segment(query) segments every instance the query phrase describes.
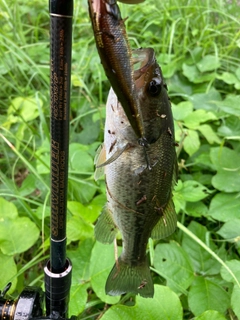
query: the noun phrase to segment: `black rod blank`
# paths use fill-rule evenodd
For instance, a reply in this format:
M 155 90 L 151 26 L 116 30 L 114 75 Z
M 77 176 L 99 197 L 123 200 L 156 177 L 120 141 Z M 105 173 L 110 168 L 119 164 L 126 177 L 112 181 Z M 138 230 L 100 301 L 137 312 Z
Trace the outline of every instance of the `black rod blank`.
M 51 239 L 50 268 L 53 273 L 59 273 L 64 271 L 66 264 L 66 221 L 67 199 L 68 167 L 69 131 L 70 90 L 71 64 L 72 38 L 72 28 L 73 0 L 50 0 L 50 69 L 51 117 Z
M 62 319 L 67 318 L 71 283 L 72 266 L 70 260 L 66 258 L 66 226 L 67 204 L 68 168 L 69 138 L 70 89 L 71 69 L 72 33 L 73 0 L 49 0 L 50 10 L 50 91 L 51 117 L 51 199 L 51 228 L 50 251 L 50 259 L 47 263 L 44 269 L 45 277 L 45 287 L 46 315 L 55 319 L 61 318 Z

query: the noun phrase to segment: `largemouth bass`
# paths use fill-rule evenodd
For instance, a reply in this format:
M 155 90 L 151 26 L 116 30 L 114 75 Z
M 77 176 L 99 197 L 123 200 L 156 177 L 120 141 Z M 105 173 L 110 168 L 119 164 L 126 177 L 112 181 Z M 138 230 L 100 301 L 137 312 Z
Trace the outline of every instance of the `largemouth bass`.
M 158 139 L 147 148 L 141 147 L 129 121 L 117 97 L 112 89 L 109 93 L 106 110 L 106 118 L 104 138 L 104 145 L 100 153 L 96 158 L 98 170 L 104 168 L 106 183 L 107 203 L 97 222 L 95 229 L 96 239 L 103 243 L 110 243 L 114 240 L 119 229 L 122 235 L 123 245 L 122 253 L 109 275 L 106 284 L 106 293 L 110 295 L 118 295 L 128 292 L 146 297 L 153 297 L 154 290 L 146 255 L 146 251 L 149 237 L 156 239 L 167 237 L 175 231 L 177 219 L 172 199 L 172 190 L 176 180 L 177 166 L 174 137 L 174 128 L 171 107 L 161 70 L 157 63 L 152 49 L 140 49 L 135 52 L 137 56 L 136 60 L 140 63 L 139 69 L 134 72 L 134 79 L 138 92 L 138 97 L 141 110 L 146 127 L 150 130 L 151 126 L 158 127 Z M 151 171 L 146 165 L 146 152 L 152 164 Z
M 88 0 L 90 17 L 91 18 L 96 44 L 103 67 L 108 78 L 120 102 L 137 137 L 141 139 L 141 144 L 144 144 L 148 138 L 145 133 L 142 116 L 140 111 L 140 107 L 138 103 L 137 94 L 133 77 L 133 62 L 132 52 L 128 40 L 127 34 L 125 30 L 124 20 L 121 18 L 121 14 L 118 6 L 116 0 Z

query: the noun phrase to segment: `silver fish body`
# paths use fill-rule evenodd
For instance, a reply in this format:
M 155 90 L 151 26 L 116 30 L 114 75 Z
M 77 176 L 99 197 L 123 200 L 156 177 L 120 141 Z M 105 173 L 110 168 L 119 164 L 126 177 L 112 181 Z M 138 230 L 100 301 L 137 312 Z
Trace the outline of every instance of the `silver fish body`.
M 107 203 L 95 227 L 96 239 L 104 243 L 111 243 L 114 239 L 119 228 L 122 235 L 123 245 L 123 251 L 108 278 L 106 285 L 106 294 L 117 295 L 129 292 L 147 297 L 152 297 L 154 293 L 153 285 L 146 257 L 146 250 L 149 237 L 156 239 L 165 238 L 176 230 L 176 215 L 172 199 L 172 190 L 175 182 L 177 166 L 174 138 L 174 129 L 171 108 L 161 71 L 154 58 L 135 71 L 135 81 L 138 88 L 138 95 L 145 125 L 156 141 L 154 141 L 146 149 L 139 145 L 138 140 L 127 118 L 121 105 L 112 89 L 110 91 L 107 103 L 104 142 L 104 146 L 98 161 L 98 167 L 104 166 L 107 196 Z M 141 49 L 145 56 L 149 56 L 152 49 Z M 105 162 L 101 165 L 102 158 L 104 154 Z M 146 163 L 151 162 L 151 170 Z

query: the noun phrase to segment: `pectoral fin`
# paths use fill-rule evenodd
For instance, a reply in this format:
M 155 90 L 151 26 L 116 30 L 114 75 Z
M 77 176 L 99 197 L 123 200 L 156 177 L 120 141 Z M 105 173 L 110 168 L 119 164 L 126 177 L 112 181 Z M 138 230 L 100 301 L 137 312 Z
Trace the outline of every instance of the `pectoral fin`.
M 102 243 L 112 243 L 114 240 L 118 231 L 118 230 L 113 220 L 111 211 L 105 206 L 99 218 L 95 227 L 95 236 L 98 241 Z
M 171 199 L 166 207 L 164 208 L 163 215 L 152 231 L 151 236 L 154 239 L 161 239 L 167 237 L 173 233 L 175 231 L 177 222 L 177 217 L 172 199 Z
M 129 147 L 129 143 L 127 143 L 121 146 L 118 146 L 117 150 L 108 158 L 105 162 L 101 163 L 98 162 L 98 165 L 97 163 L 96 168 L 100 168 L 110 164 L 119 158 L 120 155 Z
M 98 167 L 98 165 L 105 162 L 106 160 L 106 152 L 105 145 L 106 144 L 102 143 L 97 150 L 96 153 L 94 160 L 94 164 L 96 167 L 95 173 L 94 174 L 94 178 L 96 182 L 104 173 L 104 167 Z

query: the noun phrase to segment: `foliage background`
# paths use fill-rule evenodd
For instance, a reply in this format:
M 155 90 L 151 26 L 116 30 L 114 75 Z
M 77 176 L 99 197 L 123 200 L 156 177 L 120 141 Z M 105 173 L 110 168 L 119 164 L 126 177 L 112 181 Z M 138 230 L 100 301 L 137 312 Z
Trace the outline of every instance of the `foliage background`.
M 105 103 L 109 87 L 97 54 L 90 24 L 86 0 L 75 1 L 73 33 L 72 87 L 68 208 L 68 255 L 72 260 L 74 267 L 71 295 L 70 314 L 80 315 L 80 319 L 143 319 L 240 319 L 240 264 L 239 260 L 240 246 L 240 164 L 240 24 L 239 20 L 240 6 L 238 1 L 215 0 L 211 1 L 189 0 L 173 1 L 149 0 L 142 4 L 133 6 L 121 5 L 122 17 L 128 17 L 126 24 L 132 48 L 150 46 L 154 48 L 168 85 L 175 120 L 176 140 L 180 141 L 179 156 L 179 180 L 174 193 L 174 200 L 178 216 L 178 230 L 169 238 L 157 242 L 149 241 L 149 254 L 156 293 L 154 299 L 135 298 L 128 295 L 121 297 L 108 297 L 104 292 L 105 281 L 114 261 L 113 247 L 96 243 L 93 236 L 93 226 L 105 202 L 105 188 L 103 180 L 96 184 L 93 178 L 94 169 L 93 160 L 96 149 L 102 141 L 105 113 Z M 0 167 L 0 290 L 12 280 L 11 296 L 15 299 L 26 285 L 43 286 L 43 266 L 49 254 L 49 79 L 49 17 L 47 1 L 10 1 L 0 0 Z

